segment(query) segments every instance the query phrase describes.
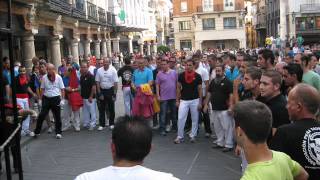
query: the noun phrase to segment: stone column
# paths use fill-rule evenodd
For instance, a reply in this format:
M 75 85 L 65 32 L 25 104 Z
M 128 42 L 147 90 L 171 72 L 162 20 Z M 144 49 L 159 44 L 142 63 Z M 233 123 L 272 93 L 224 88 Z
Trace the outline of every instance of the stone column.
M 111 47 L 112 49 L 111 44 L 111 40 L 109 39 L 107 39 L 107 56 L 110 57 L 112 56 L 112 50 Z
M 117 37 L 113 39 L 113 49 L 115 53 L 119 53 L 120 51 L 119 42 L 120 38 L 118 37 Z
M 79 40 L 77 39 L 73 39 L 71 42 L 71 50 L 74 61 L 79 64 Z
M 87 58 L 89 54 L 91 54 L 90 48 L 90 44 L 91 40 L 85 40 L 84 43 L 84 59 L 86 59 Z
M 133 53 L 133 46 L 132 41 L 133 37 L 129 36 L 128 39 L 128 41 L 129 53 Z
M 151 43 L 149 42 L 147 42 L 147 55 L 150 56 L 151 54 Z
M 140 45 L 139 43 L 140 53 L 142 55 L 144 55 L 144 44 L 142 42 Z
M 53 63 L 56 68 L 57 69 L 61 64 L 61 59 L 60 44 L 60 40 L 59 36 L 54 36 L 50 39 L 51 45 L 51 59 L 52 65 Z
M 286 16 L 287 12 L 287 7 L 286 9 L 287 4 L 286 0 L 280 0 L 280 20 L 279 35 L 281 40 L 285 40 L 286 39 L 287 31 L 287 20 Z
M 157 54 L 157 43 L 155 42 L 152 44 L 153 48 L 153 53 L 156 54 Z
M 100 49 L 100 41 L 102 40 L 97 39 L 99 40 L 94 41 L 95 55 L 97 59 L 100 59 L 100 54 L 101 56 Z
M 26 69 L 29 74 L 32 70 L 32 58 L 35 57 L 35 49 L 34 40 L 34 36 L 31 32 L 30 34 L 27 34 L 22 37 L 22 43 L 21 41 L 22 47 L 22 63 L 26 68 Z
M 106 39 L 103 39 L 101 43 L 102 45 L 102 50 L 101 48 L 102 53 L 102 57 L 100 58 L 107 57 L 107 44 Z

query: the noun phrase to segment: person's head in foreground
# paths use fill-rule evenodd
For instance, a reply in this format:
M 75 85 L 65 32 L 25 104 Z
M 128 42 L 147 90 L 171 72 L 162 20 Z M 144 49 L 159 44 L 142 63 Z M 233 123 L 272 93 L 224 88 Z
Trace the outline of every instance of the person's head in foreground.
M 141 166 L 145 158 L 149 153 L 151 149 L 152 143 L 152 129 L 148 125 L 145 120 L 136 117 L 130 118 L 132 117 L 120 117 L 117 122 L 112 132 L 112 136 L 111 149 L 113 161 L 113 165 L 99 170 L 82 174 L 76 177 L 76 180 L 115 180 L 119 179 L 123 180 L 127 179 L 152 180 L 178 180 L 170 174 L 152 170 Z
M 287 155 L 280 152 L 270 150 L 266 142 L 270 133 L 272 125 L 272 114 L 268 107 L 264 104 L 257 101 L 248 100 L 246 101 L 242 101 L 236 104 L 234 108 L 235 130 L 237 143 L 241 146 L 244 151 L 245 157 L 249 164 L 241 180 L 250 180 L 257 179 L 264 180 L 275 179 L 279 180 L 294 179 L 307 179 L 309 174 L 296 162 Z

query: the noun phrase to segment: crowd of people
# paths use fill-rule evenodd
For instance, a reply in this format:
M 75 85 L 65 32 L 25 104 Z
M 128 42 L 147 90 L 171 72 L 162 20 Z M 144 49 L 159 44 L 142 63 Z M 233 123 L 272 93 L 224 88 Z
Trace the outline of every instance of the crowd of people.
M 123 60 L 124 65 L 118 70 L 112 64 L 109 58 L 95 59 L 89 57 L 78 64 L 71 57 L 60 60 L 62 65 L 58 68 L 42 59 L 33 58 L 33 67 L 30 76 L 25 67 L 17 64 L 14 83 L 10 81 L 9 58 L 3 58 L 4 67 L 3 80 L 6 87 L 5 97 L 10 101 L 10 86 L 15 85 L 17 90 L 17 103 L 23 109 L 33 109 L 39 112 L 36 122 L 36 127 L 31 127 L 33 123 L 27 118 L 23 121 L 21 135 L 38 137 L 42 130 L 43 121 L 46 120 L 49 134 L 54 130 L 57 139 L 62 138 L 62 132 L 72 128 L 76 131 L 83 129 L 103 131 L 108 125 L 111 131 L 115 128 L 115 104 L 118 88 L 123 92 L 124 107 L 126 116 L 143 118 L 150 128 L 158 129 L 160 136 L 165 136 L 171 131 L 178 133 L 173 143 L 180 144 L 186 140 L 185 133 L 189 136 L 190 142 L 195 143 L 200 130 L 203 126 L 205 137 L 214 139 L 212 147 L 227 152 L 234 150 L 242 158 L 243 179 L 255 179 L 267 174 L 273 174 L 276 180 L 279 174 L 288 177 L 296 177 L 314 179 L 320 175 L 320 127 L 319 120 L 320 98 L 320 71 L 319 57 L 316 52 L 299 50 L 295 52 L 287 51 L 281 59 L 276 52 L 265 48 L 259 50 L 224 52 L 204 52 L 198 51 L 191 54 L 182 53 L 170 53 L 148 57 L 137 55 L 126 56 Z M 262 173 L 257 170 L 267 162 L 271 163 L 270 167 Z M 289 166 L 284 172 L 280 171 L 285 166 Z M 121 76 L 121 85 L 118 81 Z

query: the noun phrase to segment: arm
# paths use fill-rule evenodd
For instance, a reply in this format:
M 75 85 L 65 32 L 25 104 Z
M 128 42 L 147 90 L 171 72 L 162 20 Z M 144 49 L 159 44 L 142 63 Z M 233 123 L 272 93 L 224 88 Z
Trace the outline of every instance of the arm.
M 307 180 L 309 178 L 309 174 L 307 173 L 303 167 L 300 167 L 300 170 L 298 175 L 294 177 L 294 180 Z
M 33 97 L 37 97 L 37 94 L 33 92 L 31 88 L 29 86 L 27 90 Z
M 206 94 L 208 93 L 209 85 L 209 80 L 208 80 L 206 81 L 205 82 L 205 86 L 206 86 L 205 90 Z
M 181 95 L 181 83 L 177 82 L 176 97 L 176 105 L 179 106 Z
M 102 93 L 101 92 L 100 85 L 98 81 L 96 83 L 96 89 L 98 94 Z
M 158 84 L 156 84 L 156 94 L 159 101 L 160 99 L 160 85 Z
M 203 96 L 202 93 L 203 95 L 202 90 L 202 84 L 199 84 L 198 87 L 199 103 L 200 104 L 202 105 L 202 100 Z
M 114 94 L 116 95 L 117 94 L 118 86 L 118 82 L 114 82 Z
M 65 97 L 65 90 L 63 89 L 61 89 L 61 98 L 64 99 Z

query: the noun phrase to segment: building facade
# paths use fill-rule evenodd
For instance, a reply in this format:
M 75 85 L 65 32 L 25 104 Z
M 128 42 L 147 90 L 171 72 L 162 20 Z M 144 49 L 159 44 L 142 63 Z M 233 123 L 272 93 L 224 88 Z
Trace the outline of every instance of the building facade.
M 252 1 L 252 23 L 254 28 L 256 32 L 256 44 L 258 47 L 262 47 L 265 46 L 265 40 L 267 35 L 266 16 L 266 1 L 264 0 L 256 0 Z
M 244 0 L 173 0 L 173 21 L 175 41 L 175 49 L 194 50 L 204 50 L 212 48 L 228 49 L 237 48 L 246 48 L 246 38 L 244 18 Z

